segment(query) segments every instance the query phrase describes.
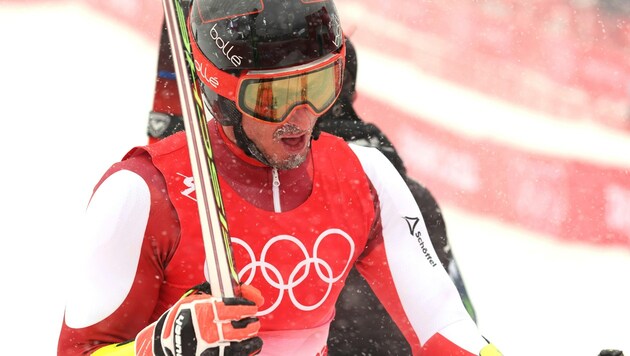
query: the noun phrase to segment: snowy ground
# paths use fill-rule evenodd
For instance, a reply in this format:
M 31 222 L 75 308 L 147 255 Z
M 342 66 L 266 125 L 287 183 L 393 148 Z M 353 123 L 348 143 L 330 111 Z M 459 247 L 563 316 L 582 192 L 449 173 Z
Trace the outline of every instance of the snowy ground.
M 0 251 L 0 280 L 4 286 L 0 301 L 5 311 L 5 340 L 2 354 L 22 354 L 54 355 L 65 297 L 63 289 L 66 251 L 72 246 L 75 222 L 88 200 L 92 187 L 107 167 L 118 159 L 132 146 L 146 142 L 145 129 L 147 114 L 151 106 L 154 73 L 157 50 L 136 35 L 80 6 L 44 4 L 33 7 L 0 3 L 0 36 L 3 49 L 0 59 L 0 99 L 3 111 L 3 138 L 0 143 L 4 168 L 0 183 L 3 212 L 2 225 L 5 246 Z M 558 243 L 550 236 L 537 236 L 493 220 L 468 214 L 451 207 L 444 208 L 453 247 L 479 317 L 480 328 L 508 355 L 576 355 L 593 356 L 606 347 L 623 349 L 630 354 L 630 250 Z

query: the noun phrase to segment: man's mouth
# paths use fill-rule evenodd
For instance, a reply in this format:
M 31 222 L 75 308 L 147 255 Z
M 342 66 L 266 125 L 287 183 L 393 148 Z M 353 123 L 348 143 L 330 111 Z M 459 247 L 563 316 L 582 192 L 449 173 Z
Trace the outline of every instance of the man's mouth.
M 283 147 L 289 151 L 296 152 L 303 150 L 307 143 L 309 135 L 309 131 L 302 130 L 295 126 L 290 124 L 284 126 L 276 131 L 274 134 L 275 139 L 283 144 Z
M 291 150 L 300 150 L 304 148 L 306 141 L 306 134 L 300 134 L 302 135 L 294 136 L 290 136 L 282 137 L 280 140 L 284 146 Z

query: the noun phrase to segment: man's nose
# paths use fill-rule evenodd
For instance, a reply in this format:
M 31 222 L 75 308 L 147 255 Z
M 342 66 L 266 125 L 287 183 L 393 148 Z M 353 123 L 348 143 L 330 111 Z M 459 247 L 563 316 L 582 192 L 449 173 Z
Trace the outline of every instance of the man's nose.
M 296 107 L 292 110 L 287 119 L 286 123 L 290 123 L 304 130 L 310 130 L 316 120 L 319 116 L 310 109 L 307 104 L 303 104 Z

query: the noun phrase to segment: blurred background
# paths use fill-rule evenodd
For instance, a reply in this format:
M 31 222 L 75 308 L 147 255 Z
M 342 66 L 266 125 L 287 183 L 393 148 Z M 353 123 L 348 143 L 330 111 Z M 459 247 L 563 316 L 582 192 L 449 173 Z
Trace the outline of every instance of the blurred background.
M 375 123 L 389 136 L 404 160 L 410 175 L 428 187 L 442 206 L 452 246 L 478 316 L 479 328 L 507 355 L 596 355 L 604 348 L 618 348 L 630 353 L 630 98 L 630 2 L 626 0 L 390 0 L 336 0 L 343 26 L 358 51 L 357 112 L 367 121 Z M 4 245 L 0 253 L 0 280 L 5 287 L 0 300 L 8 312 L 9 341 L 5 345 L 14 354 L 54 355 L 63 311 L 64 257 L 76 238 L 73 227 L 101 174 L 133 146 L 147 143 L 146 121 L 152 103 L 162 12 L 160 0 L 0 0 L 0 36 L 3 46 L 0 65 L 4 136 L 0 143 L 5 170 L 0 176 Z

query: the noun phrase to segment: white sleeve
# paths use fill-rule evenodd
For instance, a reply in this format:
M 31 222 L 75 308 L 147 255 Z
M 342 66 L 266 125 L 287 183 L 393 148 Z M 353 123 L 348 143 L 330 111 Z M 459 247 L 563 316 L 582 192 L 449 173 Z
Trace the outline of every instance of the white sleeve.
M 386 256 L 396 290 L 404 310 L 422 345 L 434 335 L 438 333 L 475 355 L 487 342 L 483 339 L 474 322 L 465 309 L 455 286 L 442 266 L 434 250 L 418 206 L 406 183 L 395 168 L 380 151 L 375 148 L 350 144 L 377 193 L 381 208 L 382 232 Z
M 68 281 L 70 289 L 66 307 L 66 325 L 75 328 L 82 328 L 90 326 L 106 318 L 118 308 L 125 299 L 130 290 L 134 280 L 150 210 L 150 191 L 144 179 L 137 174 L 127 170 L 120 170 L 105 179 L 93 195 L 83 217 L 79 231 L 80 235 L 70 254 L 73 265 Z

